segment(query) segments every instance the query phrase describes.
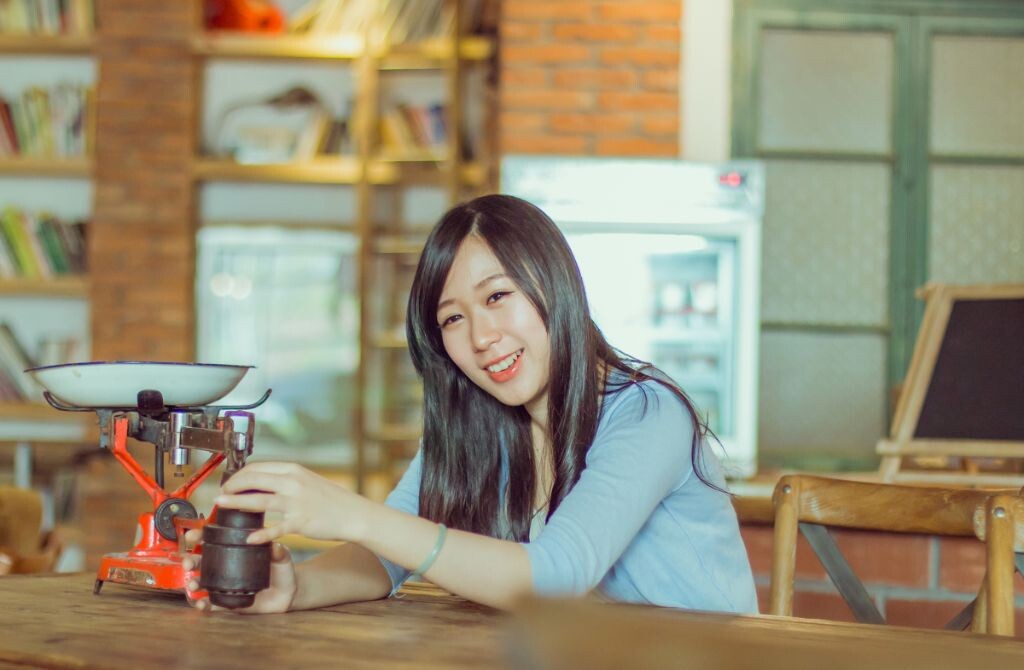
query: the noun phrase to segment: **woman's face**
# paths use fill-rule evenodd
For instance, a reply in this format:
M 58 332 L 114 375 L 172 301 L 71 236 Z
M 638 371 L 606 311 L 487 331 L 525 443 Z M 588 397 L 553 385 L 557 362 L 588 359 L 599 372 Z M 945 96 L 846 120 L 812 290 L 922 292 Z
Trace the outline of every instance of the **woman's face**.
M 451 359 L 472 381 L 505 405 L 525 407 L 535 421 L 546 421 L 549 366 L 549 337 L 540 315 L 528 298 L 510 278 L 488 245 L 479 237 L 470 234 L 460 245 L 442 290 L 437 310 L 437 322 L 441 328 L 444 346 Z

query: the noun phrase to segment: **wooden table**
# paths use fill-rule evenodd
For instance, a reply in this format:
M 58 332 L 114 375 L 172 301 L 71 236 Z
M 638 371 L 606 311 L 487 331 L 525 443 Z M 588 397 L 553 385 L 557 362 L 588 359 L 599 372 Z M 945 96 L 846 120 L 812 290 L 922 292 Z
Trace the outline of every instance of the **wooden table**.
M 280 615 L 246 616 L 226 612 L 204 613 L 186 605 L 182 595 L 140 590 L 107 583 L 99 595 L 92 595 L 93 576 L 79 574 L 52 576 L 12 576 L 0 578 L 0 668 L 115 668 L 119 669 L 176 668 L 228 670 L 342 668 L 440 668 L 501 667 L 504 648 L 502 622 L 506 615 L 423 586 L 400 598 Z
M 206 668 L 221 670 L 343 668 L 547 668 L 553 670 L 633 668 L 754 668 L 859 670 L 1021 667 L 1024 663 L 1024 642 L 1013 639 L 951 632 L 769 617 L 745 617 L 577 601 L 529 601 L 512 617 L 420 585 L 400 598 L 280 615 L 246 616 L 223 612 L 205 613 L 187 607 L 181 597 L 107 584 L 100 596 L 93 596 L 91 575 L 19 576 L 0 578 L 0 670 L 19 668 L 77 669 Z

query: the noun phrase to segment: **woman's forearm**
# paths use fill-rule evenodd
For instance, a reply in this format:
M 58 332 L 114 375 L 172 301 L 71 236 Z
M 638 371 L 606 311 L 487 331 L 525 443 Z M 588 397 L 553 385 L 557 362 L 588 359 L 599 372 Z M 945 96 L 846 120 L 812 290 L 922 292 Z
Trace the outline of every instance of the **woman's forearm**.
M 527 552 L 518 543 L 500 540 L 467 532 L 448 530 L 443 547 L 425 577 L 442 588 L 473 601 L 499 608 L 509 608 L 523 595 L 531 591 L 531 573 Z M 368 503 L 355 539 L 370 551 L 410 570 L 415 570 L 432 551 L 437 540 L 439 527 L 436 523 L 375 503 Z
M 347 542 L 332 548 L 296 565 L 297 592 L 289 610 L 303 610 L 343 603 L 378 599 L 387 596 L 391 589 L 391 580 L 378 558 L 369 550 L 353 542 Z

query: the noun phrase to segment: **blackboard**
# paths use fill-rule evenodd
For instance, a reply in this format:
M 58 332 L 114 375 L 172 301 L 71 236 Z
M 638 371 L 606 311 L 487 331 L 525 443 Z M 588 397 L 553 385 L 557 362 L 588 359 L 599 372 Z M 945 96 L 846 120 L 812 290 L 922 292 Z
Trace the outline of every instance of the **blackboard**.
M 994 440 L 1024 442 L 1024 298 L 954 300 L 947 325 L 914 434 L 914 439 Z

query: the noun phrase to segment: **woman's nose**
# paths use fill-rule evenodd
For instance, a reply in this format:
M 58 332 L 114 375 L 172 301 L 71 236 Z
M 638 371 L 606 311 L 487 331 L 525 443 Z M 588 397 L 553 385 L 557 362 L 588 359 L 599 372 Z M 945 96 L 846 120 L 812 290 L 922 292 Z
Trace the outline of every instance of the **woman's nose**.
M 493 320 L 485 316 L 478 316 L 473 319 L 471 329 L 471 337 L 474 348 L 479 351 L 484 351 L 501 339 L 500 332 Z

